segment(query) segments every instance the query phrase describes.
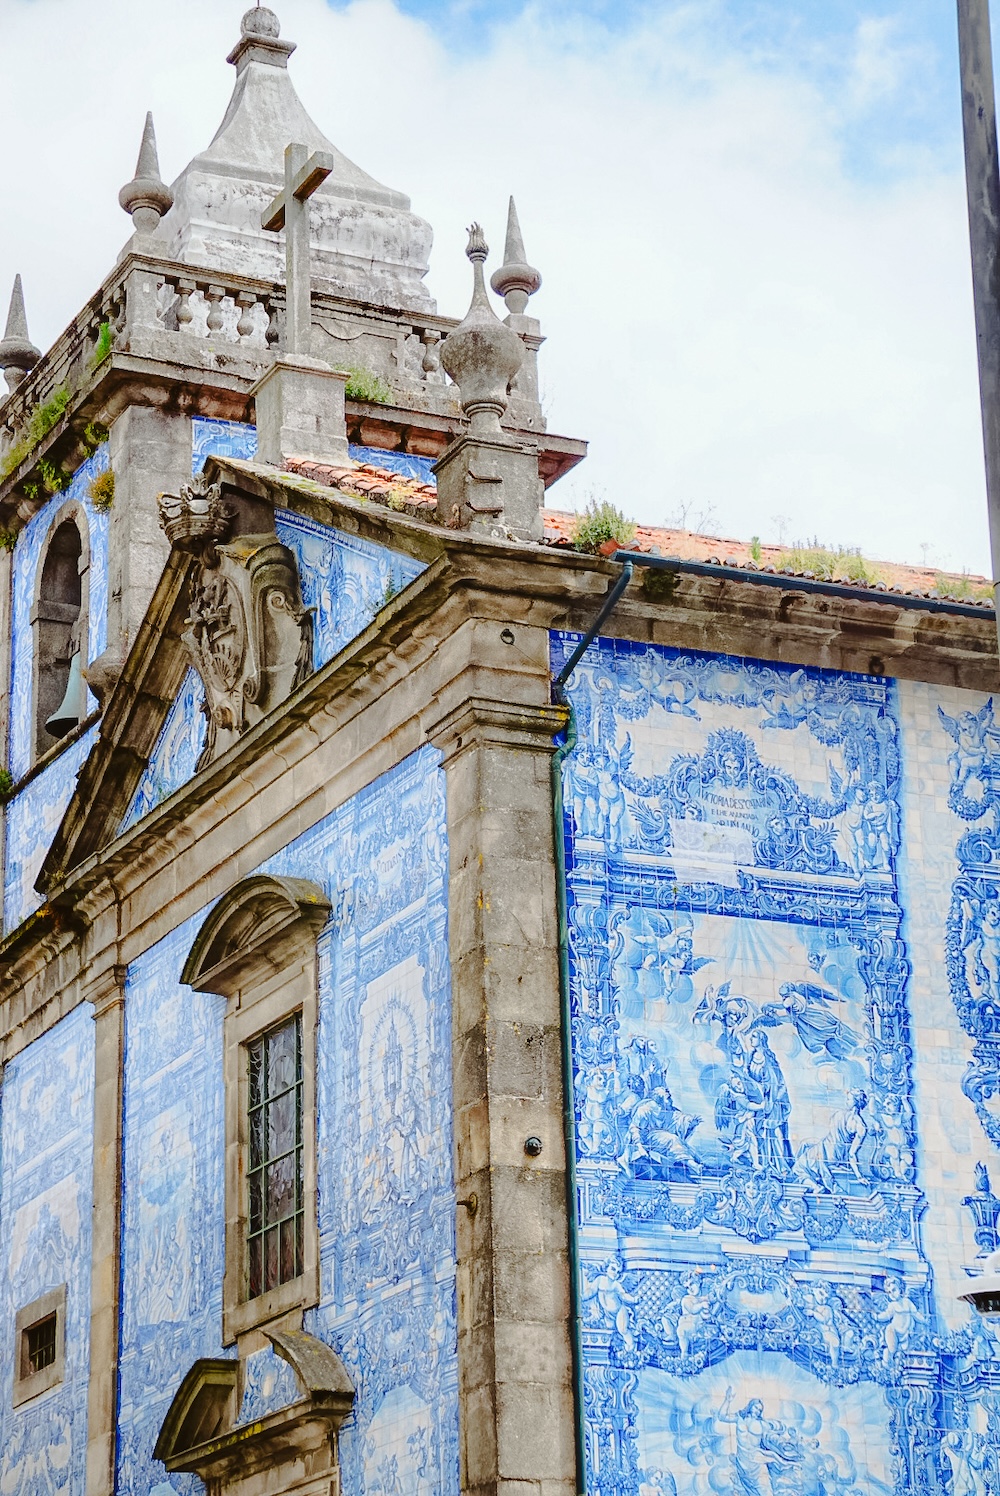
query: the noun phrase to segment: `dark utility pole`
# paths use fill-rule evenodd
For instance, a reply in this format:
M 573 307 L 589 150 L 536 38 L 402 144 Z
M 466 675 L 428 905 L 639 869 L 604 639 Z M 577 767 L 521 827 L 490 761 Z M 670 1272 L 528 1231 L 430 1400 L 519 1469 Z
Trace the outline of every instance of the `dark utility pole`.
M 957 0 L 965 159 L 974 302 L 993 575 L 995 583 L 1000 577 L 1000 279 L 1000 177 L 988 0 Z

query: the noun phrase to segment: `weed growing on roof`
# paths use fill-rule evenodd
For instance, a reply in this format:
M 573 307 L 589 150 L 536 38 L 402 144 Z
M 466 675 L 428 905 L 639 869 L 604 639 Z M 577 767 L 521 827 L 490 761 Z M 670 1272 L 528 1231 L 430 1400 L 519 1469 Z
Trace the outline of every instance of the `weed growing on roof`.
M 57 424 L 71 401 L 73 392 L 67 385 L 56 390 L 48 400 L 34 407 L 28 419 L 21 439 L 10 448 L 0 464 L 0 481 L 6 479 Z
M 679 502 L 674 511 L 665 519 L 666 528 L 686 530 L 692 533 L 705 534 L 713 534 L 719 522 L 714 503 L 691 499 Z
M 114 336 L 110 322 L 103 322 L 100 326 L 94 350 L 90 362 L 91 369 L 95 369 L 110 355 L 113 346 Z
M 389 404 L 392 399 L 392 390 L 388 383 L 372 371 L 364 367 L 340 365 L 338 370 L 349 375 L 345 389 L 345 398 L 354 400 L 379 404 Z
M 822 580 L 847 582 L 870 586 L 882 581 L 882 573 L 876 564 L 863 557 L 858 549 L 850 547 L 826 547 L 814 540 L 810 542 L 798 542 L 781 552 L 776 562 L 777 568 L 799 572 L 807 572 Z
M 937 573 L 935 579 L 935 589 L 939 595 L 962 601 L 994 601 L 994 587 L 988 582 L 973 582 L 965 572 L 960 576 Z
M 103 512 L 109 511 L 113 507 L 115 492 L 115 476 L 113 470 L 109 468 L 93 478 L 88 489 L 89 497 L 94 509 Z
M 47 458 L 42 458 L 38 465 L 38 474 L 42 485 L 47 493 L 51 495 L 59 492 L 67 488 L 72 480 L 72 475 L 68 473 L 59 465 L 50 462 Z
M 571 535 L 576 550 L 596 553 L 604 542 L 613 541 L 622 546 L 626 545 L 634 539 L 637 527 L 635 522 L 625 517 L 622 511 L 606 500 L 598 501 L 594 498 L 576 518 L 573 525 Z
M 760 537 L 756 535 L 751 537 L 749 548 L 749 554 L 752 561 L 757 564 L 761 563 L 762 555 L 762 547 Z

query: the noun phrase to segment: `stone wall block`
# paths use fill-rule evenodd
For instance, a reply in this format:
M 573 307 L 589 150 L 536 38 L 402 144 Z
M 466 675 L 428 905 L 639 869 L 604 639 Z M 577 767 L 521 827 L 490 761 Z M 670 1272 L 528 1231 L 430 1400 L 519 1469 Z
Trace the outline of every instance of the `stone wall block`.
M 462 1484 L 465 1491 L 490 1490 L 495 1479 L 497 1456 L 495 1383 L 468 1388 L 463 1402 L 460 1442 L 462 1451 Z
M 511 1381 L 499 1383 L 497 1389 L 498 1459 L 501 1476 L 510 1479 L 559 1479 L 574 1456 L 572 1389 L 566 1385 Z
M 504 1166 L 519 1167 L 530 1165 L 524 1147 L 525 1139 L 536 1135 L 542 1143 L 542 1154 L 529 1160 L 531 1169 L 555 1171 L 562 1179 L 565 1168 L 565 1150 L 562 1124 L 552 1116 L 551 1106 L 546 1099 L 534 1100 L 513 1097 L 498 1099 L 492 1108 L 490 1142 L 491 1156 L 494 1162 Z
M 168 554 L 169 546 L 159 524 L 156 501 L 159 492 L 174 491 L 191 479 L 192 439 L 188 416 L 144 406 L 130 406 L 112 423 L 110 434 L 110 462 L 115 475 L 115 499 L 110 515 L 109 542 L 109 596 L 108 651 L 125 651 L 134 639 Z
M 545 1326 L 537 1326 L 530 1323 L 498 1320 L 495 1335 L 498 1361 L 504 1365 L 513 1381 L 528 1384 L 534 1383 L 544 1387 L 572 1388 L 573 1367 L 568 1345 L 558 1345 Z
M 491 1094 L 539 1099 L 545 1094 L 545 1031 L 537 1025 L 520 1022 L 504 1022 L 490 1021 L 488 1034 Z
M 558 1027 L 560 1018 L 560 1002 L 558 986 L 558 956 L 550 947 L 525 948 L 518 953 L 517 960 L 491 962 L 483 971 L 483 983 L 487 1010 L 493 1020 L 514 1022 L 526 1019 L 550 1027 Z
M 497 1254 L 494 1264 L 495 1290 L 495 1310 L 498 1319 L 561 1322 L 567 1328 L 570 1309 L 568 1252 L 542 1254 L 535 1251 Z
M 461 1109 L 455 1117 L 456 1177 L 464 1183 L 489 1166 L 491 1154 L 491 1125 L 488 1104 L 484 1100 Z

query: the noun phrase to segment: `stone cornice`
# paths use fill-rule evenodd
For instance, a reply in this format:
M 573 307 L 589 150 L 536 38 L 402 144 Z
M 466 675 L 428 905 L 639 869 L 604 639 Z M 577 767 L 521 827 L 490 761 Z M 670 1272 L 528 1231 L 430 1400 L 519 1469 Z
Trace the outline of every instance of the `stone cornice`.
M 555 751 L 554 737 L 566 726 L 569 714 L 566 708 L 554 705 L 541 706 L 474 697 L 468 699 L 426 728 L 427 739 L 442 751 L 442 762 L 446 765 L 460 754 L 470 749 L 491 746 L 549 754 Z

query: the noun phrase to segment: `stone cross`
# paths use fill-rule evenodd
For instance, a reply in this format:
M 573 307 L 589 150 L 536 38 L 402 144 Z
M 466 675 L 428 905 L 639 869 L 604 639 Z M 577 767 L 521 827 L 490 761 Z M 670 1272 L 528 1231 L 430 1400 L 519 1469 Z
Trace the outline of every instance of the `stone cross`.
M 262 215 L 262 229 L 276 233 L 285 230 L 286 252 L 286 353 L 308 355 L 310 342 L 311 312 L 310 238 L 308 200 L 334 169 L 334 158 L 327 152 L 316 151 L 310 155 L 305 145 L 294 143 L 287 145 L 284 155 L 284 188 Z

